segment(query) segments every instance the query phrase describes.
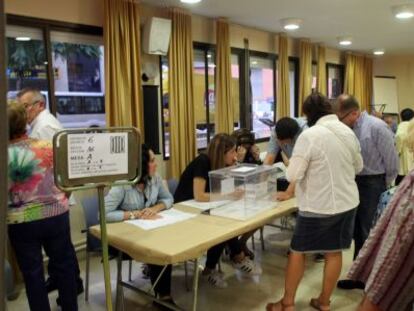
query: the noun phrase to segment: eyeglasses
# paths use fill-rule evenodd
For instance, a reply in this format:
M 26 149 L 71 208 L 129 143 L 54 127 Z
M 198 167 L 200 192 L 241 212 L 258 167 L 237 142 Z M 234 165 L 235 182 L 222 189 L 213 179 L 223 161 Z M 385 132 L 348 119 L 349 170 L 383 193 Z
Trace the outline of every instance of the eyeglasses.
M 32 103 L 23 103 L 24 108 L 27 109 L 31 108 L 32 107 L 38 103 L 42 101 L 40 100 L 38 100 Z
M 347 117 L 352 113 L 358 110 L 352 110 L 350 111 L 341 117 L 339 117 L 340 122 L 341 121 L 345 119 Z

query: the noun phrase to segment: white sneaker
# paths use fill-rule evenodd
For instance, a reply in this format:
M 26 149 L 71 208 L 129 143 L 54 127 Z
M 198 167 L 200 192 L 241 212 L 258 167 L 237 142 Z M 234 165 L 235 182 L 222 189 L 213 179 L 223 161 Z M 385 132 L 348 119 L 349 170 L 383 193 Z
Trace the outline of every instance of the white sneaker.
M 208 283 L 214 287 L 221 288 L 227 288 L 228 286 L 227 282 L 224 279 L 222 274 L 215 270 L 214 269 L 211 273 L 204 275 L 202 273 L 203 278 L 205 278 L 208 282 Z
M 261 270 L 260 266 L 256 266 L 255 264 L 249 257 L 245 257 L 241 262 L 233 262 L 233 267 L 238 270 L 247 275 L 258 275 L 262 273 L 262 268 Z

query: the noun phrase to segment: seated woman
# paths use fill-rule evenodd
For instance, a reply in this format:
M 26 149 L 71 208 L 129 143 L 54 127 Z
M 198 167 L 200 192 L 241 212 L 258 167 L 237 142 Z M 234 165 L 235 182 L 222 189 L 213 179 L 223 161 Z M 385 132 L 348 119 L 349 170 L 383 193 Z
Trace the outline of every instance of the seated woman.
M 24 106 L 12 103 L 8 108 L 9 137 L 8 158 L 8 177 L 9 181 L 7 218 L 9 239 L 16 255 L 17 262 L 24 279 L 29 306 L 31 311 L 49 311 L 50 307 L 44 274 L 42 247 L 49 258 L 49 274 L 56 282 L 59 294 L 62 310 L 78 310 L 77 297 L 77 265 L 75 251 L 71 241 L 69 215 L 69 207 L 67 195 L 58 189 L 55 185 L 53 175 L 53 150 L 51 142 L 28 138 L 26 131 L 27 115 Z
M 210 201 L 208 172 L 236 164 L 236 142 L 229 134 L 216 134 L 210 142 L 207 149 L 207 153 L 202 153 L 189 164 L 181 175 L 179 183 L 175 193 L 174 199 L 176 203 L 192 199 L 201 202 L 206 202 Z M 215 268 L 226 245 L 228 245 L 230 251 L 230 255 L 234 267 L 245 273 L 252 274 L 257 272 L 253 262 L 245 254 L 237 237 L 210 248 L 207 253 L 207 259 L 205 268 L 203 274 L 211 285 L 222 288 L 227 287 L 227 284 L 221 275 Z
M 142 174 L 140 179 L 136 185 L 112 187 L 105 199 L 105 206 L 107 222 L 120 222 L 125 220 L 138 219 L 152 219 L 157 218 L 157 213 L 173 206 L 173 198 L 169 191 L 164 186 L 161 177 L 156 174 L 157 165 L 153 151 L 149 149 L 146 145 L 142 145 Z M 168 266 L 155 287 L 155 294 L 160 299 L 173 303 L 171 296 L 171 277 L 172 267 Z M 153 265 L 149 265 L 150 280 L 154 284 L 163 268 L 162 266 Z

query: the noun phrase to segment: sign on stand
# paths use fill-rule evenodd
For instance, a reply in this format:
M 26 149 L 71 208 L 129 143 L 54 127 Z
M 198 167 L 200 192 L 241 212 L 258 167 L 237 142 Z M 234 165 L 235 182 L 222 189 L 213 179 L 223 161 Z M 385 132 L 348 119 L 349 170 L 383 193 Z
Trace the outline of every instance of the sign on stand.
M 53 138 L 54 158 L 54 174 L 56 186 L 67 192 L 94 188 L 98 189 L 99 213 L 105 285 L 106 302 L 107 310 L 112 310 L 111 288 L 109 268 L 108 247 L 104 201 L 104 187 L 115 185 L 135 184 L 138 180 L 141 170 L 141 141 L 139 132 L 134 128 L 90 128 L 86 129 L 65 130 L 58 132 Z

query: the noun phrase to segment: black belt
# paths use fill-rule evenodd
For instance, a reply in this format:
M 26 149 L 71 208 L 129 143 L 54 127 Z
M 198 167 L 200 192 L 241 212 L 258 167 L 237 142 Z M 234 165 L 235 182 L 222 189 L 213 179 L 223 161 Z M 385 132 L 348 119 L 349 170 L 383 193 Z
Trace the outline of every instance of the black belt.
M 376 174 L 372 175 L 356 175 L 356 179 L 376 179 L 385 178 L 385 174 Z

